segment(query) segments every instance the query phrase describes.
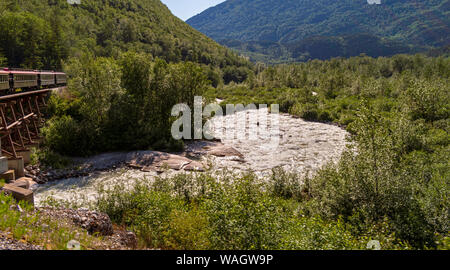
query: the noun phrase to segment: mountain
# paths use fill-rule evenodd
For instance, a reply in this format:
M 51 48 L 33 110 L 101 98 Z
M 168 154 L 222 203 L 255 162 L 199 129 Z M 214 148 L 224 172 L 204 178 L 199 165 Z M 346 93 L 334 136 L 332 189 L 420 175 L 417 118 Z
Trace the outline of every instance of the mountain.
M 414 52 L 433 47 L 444 46 L 450 44 L 450 0 L 381 0 L 381 4 L 370 4 L 364 0 L 228 0 L 189 19 L 187 23 L 208 36 L 221 43 L 245 53 L 253 58 L 257 57 L 275 60 L 292 61 L 314 58 L 325 59 L 331 56 L 350 56 L 365 53 L 372 56 L 389 55 L 401 52 Z M 353 49 L 357 44 L 366 44 L 370 46 L 367 50 Z
M 61 62 L 69 57 L 79 57 L 84 51 L 98 56 L 117 57 L 121 52 L 132 51 L 146 53 L 152 56 L 161 58 L 169 62 L 190 61 L 219 68 L 226 66 L 244 66 L 249 65 L 248 61 L 218 44 L 173 15 L 166 6 L 158 0 L 82 0 L 80 5 L 71 5 L 65 0 L 29 0 L 25 1 L 9 0 L 0 0 L 0 65 L 29 68 L 45 68 L 52 69 L 61 67 Z

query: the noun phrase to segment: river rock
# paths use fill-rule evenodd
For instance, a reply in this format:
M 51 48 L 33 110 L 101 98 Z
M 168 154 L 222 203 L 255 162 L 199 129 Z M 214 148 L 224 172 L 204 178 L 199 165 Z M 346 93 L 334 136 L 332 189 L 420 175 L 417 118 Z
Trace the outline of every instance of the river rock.
M 185 166 L 184 169 L 184 170 L 189 171 L 198 171 L 203 172 L 204 170 L 204 168 L 202 164 L 196 161 L 192 161 L 192 162 Z
M 93 211 L 85 210 L 63 209 L 59 209 L 46 207 L 36 209 L 41 213 L 55 218 L 62 218 L 71 220 L 75 225 L 80 227 L 86 230 L 91 234 L 98 233 L 104 236 L 113 235 L 113 226 L 111 221 L 108 215 L 103 213 Z
M 190 166 L 189 166 L 193 161 L 183 156 L 160 152 L 156 151 L 142 151 L 138 152 L 131 153 L 127 159 L 130 160 L 126 163 L 131 167 L 141 169 L 144 171 L 153 171 L 162 172 L 166 168 L 176 170 L 180 170 L 188 168 L 188 170 L 195 170 L 202 171 L 204 170 L 203 165 L 197 162 Z
M 230 146 L 223 145 L 220 145 L 216 146 L 211 148 L 211 147 L 206 148 L 208 154 L 219 157 L 238 157 L 241 159 L 245 158 L 244 157 L 239 151 L 234 148 Z

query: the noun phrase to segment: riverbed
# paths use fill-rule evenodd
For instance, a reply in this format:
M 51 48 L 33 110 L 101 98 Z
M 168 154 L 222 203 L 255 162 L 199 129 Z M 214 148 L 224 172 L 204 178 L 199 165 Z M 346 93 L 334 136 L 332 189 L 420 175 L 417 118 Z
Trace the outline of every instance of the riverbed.
M 273 168 L 280 167 L 288 171 L 310 175 L 329 162 L 336 162 L 348 144 L 346 139 L 349 134 L 338 126 L 322 123 L 310 122 L 285 114 L 273 115 L 269 113 L 267 109 L 242 111 L 232 115 L 215 117 L 211 121 L 211 134 L 221 141 L 198 141 L 187 144 L 184 153 L 177 153 L 185 157 L 195 156 L 196 162 L 201 162 L 211 173 L 220 172 L 226 170 L 237 173 L 253 171 L 259 178 L 263 179 L 270 175 Z M 151 181 L 157 176 L 164 177 L 174 175 L 178 173 L 202 173 L 204 172 L 169 169 L 161 171 L 143 170 L 125 166 L 117 168 L 95 172 L 87 176 L 64 179 L 40 185 L 35 192 L 35 204 L 40 207 L 47 198 L 70 201 L 89 201 L 96 200 L 99 190 L 105 187 L 111 188 L 118 184 L 131 187 L 136 180 Z M 114 158 L 125 157 L 128 153 L 112 153 L 94 157 L 89 160 L 114 160 Z M 218 146 L 233 150 L 230 155 L 211 155 L 208 150 Z

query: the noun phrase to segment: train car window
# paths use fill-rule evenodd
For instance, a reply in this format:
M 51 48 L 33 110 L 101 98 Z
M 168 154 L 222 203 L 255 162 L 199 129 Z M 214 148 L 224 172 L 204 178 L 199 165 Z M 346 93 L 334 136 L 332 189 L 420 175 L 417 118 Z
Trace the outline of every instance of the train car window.
M 14 79 L 18 81 L 33 81 L 37 80 L 37 76 L 35 75 L 14 75 Z

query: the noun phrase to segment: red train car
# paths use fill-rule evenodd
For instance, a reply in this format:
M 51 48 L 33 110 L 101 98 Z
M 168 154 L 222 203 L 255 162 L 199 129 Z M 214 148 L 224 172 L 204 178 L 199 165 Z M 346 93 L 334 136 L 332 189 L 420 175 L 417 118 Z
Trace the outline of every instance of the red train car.
M 0 70 L 0 91 L 2 92 L 11 90 L 10 89 L 10 81 L 9 72 L 2 70 Z
M 49 88 L 59 86 L 63 86 L 67 84 L 67 78 L 66 74 L 62 72 L 47 71 L 25 70 L 4 68 L 0 70 L 0 94 L 2 95 L 19 91 L 26 91 Z
M 34 71 L 16 71 L 14 70 L 10 72 L 10 76 L 12 76 L 13 80 L 13 88 L 16 89 L 28 90 L 31 89 L 37 89 L 38 85 L 38 72 Z
M 61 72 L 55 72 L 55 77 L 56 85 L 60 86 L 62 85 L 66 85 L 67 83 L 67 75 L 65 73 Z
M 52 71 L 41 71 L 40 73 L 39 71 L 38 81 L 40 88 L 44 88 L 49 87 L 56 85 L 55 73 Z

